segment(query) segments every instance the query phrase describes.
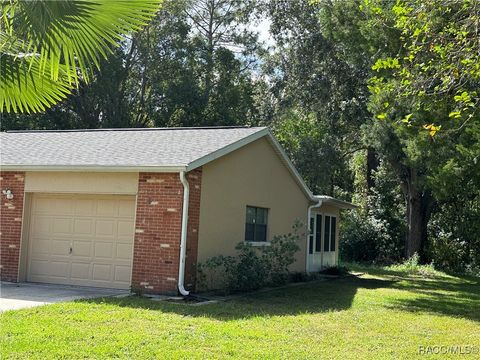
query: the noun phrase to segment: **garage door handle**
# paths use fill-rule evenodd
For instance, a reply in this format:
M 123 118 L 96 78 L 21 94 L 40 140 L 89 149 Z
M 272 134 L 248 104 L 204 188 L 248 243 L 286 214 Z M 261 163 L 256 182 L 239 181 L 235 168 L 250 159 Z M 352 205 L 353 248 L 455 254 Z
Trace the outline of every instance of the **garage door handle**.
M 73 250 L 73 249 L 71 246 L 69 249 L 69 254 L 72 254 Z

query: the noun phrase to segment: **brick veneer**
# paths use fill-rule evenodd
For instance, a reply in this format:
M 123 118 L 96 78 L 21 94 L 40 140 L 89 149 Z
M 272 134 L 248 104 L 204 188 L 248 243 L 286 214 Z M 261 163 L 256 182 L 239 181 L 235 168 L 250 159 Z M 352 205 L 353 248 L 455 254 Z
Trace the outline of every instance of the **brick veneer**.
M 25 174 L 22 172 L 0 172 L 0 191 L 10 189 L 14 196 L 14 199 L 7 199 L 3 193 L 0 193 L 1 198 L 0 215 L 0 268 L 1 280 L 6 281 L 11 281 L 16 282 L 18 279 L 18 272 L 20 253 L 22 226 L 22 222 L 24 199 L 24 184 Z
M 132 286 L 145 292 L 158 293 L 176 293 L 177 289 L 183 198 L 183 188 L 178 173 L 140 173 L 138 188 L 132 278 Z M 194 279 L 193 269 L 195 265 L 197 250 L 200 196 L 201 170 L 197 170 L 186 174 L 191 188 L 189 212 L 189 222 L 187 242 L 187 266 L 186 285 Z
M 196 269 L 198 250 L 198 236 L 199 226 L 200 208 L 201 188 L 202 172 L 200 168 L 189 173 L 187 177 L 189 184 L 190 195 L 189 198 L 189 214 L 188 218 L 189 220 L 187 230 L 187 246 L 185 270 L 185 287 L 190 290 L 195 290 Z

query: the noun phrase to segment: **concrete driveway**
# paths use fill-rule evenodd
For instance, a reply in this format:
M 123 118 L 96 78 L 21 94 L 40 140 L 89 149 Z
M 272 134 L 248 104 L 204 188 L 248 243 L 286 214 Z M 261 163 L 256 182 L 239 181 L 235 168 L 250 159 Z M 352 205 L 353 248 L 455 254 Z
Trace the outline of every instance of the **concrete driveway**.
M 10 283 L 2 282 L 0 285 L 0 312 L 8 310 L 13 310 L 61 302 L 65 302 L 80 299 L 86 299 L 111 296 L 128 296 L 129 290 L 106 289 L 102 288 L 86 287 L 64 285 L 48 284 L 26 283 Z

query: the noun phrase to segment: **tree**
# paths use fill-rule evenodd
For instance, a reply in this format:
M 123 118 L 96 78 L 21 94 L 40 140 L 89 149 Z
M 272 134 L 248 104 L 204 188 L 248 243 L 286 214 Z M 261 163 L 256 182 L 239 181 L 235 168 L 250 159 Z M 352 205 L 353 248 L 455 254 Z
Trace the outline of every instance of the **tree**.
M 233 50 L 245 46 L 235 42 L 237 38 L 231 38 L 229 44 L 214 43 L 212 78 L 208 99 L 205 95 L 205 42 L 194 26 L 187 13 L 191 2 L 165 1 L 162 8 L 146 27 L 123 42 L 105 59 L 100 60 L 100 69 L 94 69 L 89 84 L 80 81 L 79 86 L 67 100 L 38 116 L 28 117 L 13 115 L 3 116 L 2 129 L 23 128 L 27 125 L 43 128 L 60 128 L 64 126 L 78 128 L 122 127 L 233 125 L 258 122 L 257 95 L 263 81 L 253 78 L 250 61 Z M 228 23 L 218 28 L 223 30 L 229 24 L 247 20 L 229 18 Z M 62 116 L 70 120 L 63 124 L 54 120 Z M 251 47 L 257 46 L 250 42 Z
M 185 10 L 194 30 L 195 40 L 198 42 L 199 54 L 204 62 L 204 89 L 207 100 L 214 80 L 214 71 L 215 53 L 217 49 L 225 48 L 241 54 L 248 61 L 255 61 L 247 58 L 255 52 L 257 41 L 257 32 L 249 30 L 247 24 L 251 23 L 251 17 L 254 11 L 256 1 L 250 0 L 195 0 L 189 2 Z
M 333 181 L 342 187 L 333 193 L 338 196 L 365 198 L 363 216 L 370 221 L 372 217 L 385 223 L 396 249 L 406 248 L 406 257 L 418 251 L 425 262 L 440 253 L 432 250 L 436 234 L 449 232 L 448 241 L 465 244 L 463 268 L 474 263 L 473 249 L 478 249 L 478 238 L 459 219 L 478 219 L 478 171 L 478 72 L 479 66 L 478 1 L 444 3 L 439 1 L 386 2 L 373 0 L 360 2 L 353 1 L 268 1 L 268 8 L 278 49 L 268 63 L 274 82 L 272 89 L 278 103 L 274 124 L 280 137 L 312 188 L 329 193 L 329 189 L 320 173 L 338 174 Z M 332 153 L 318 156 L 324 137 L 328 138 Z M 458 182 L 452 181 L 460 177 L 466 183 L 465 191 L 458 189 Z M 405 248 L 396 239 L 402 235 L 406 227 Z M 348 176 L 351 165 L 355 171 L 355 183 L 351 183 L 352 175 Z M 395 203 L 403 196 L 405 205 Z M 428 231 L 432 237 L 427 245 Z M 454 209 L 462 213 L 454 216 Z M 399 217 L 403 210 L 404 221 Z M 302 148 L 309 151 L 295 151 Z
M 370 20 L 370 24 L 380 29 L 391 27 L 399 32 L 400 46 L 397 52 L 385 53 L 379 56 L 372 68 L 376 73 L 370 80 L 369 87 L 372 93 L 370 107 L 377 119 L 375 141 L 397 172 L 406 198 L 408 227 L 407 244 L 407 257 L 417 252 L 423 255 L 427 239 L 427 226 L 434 207 L 438 205 L 442 172 L 462 156 L 461 149 L 467 149 L 464 142 L 468 137 L 471 146 L 472 137 L 462 135 L 466 128 L 479 121 L 480 53 L 479 31 L 480 17 L 480 3 L 476 1 L 450 2 L 430 1 L 399 1 L 393 6 L 389 7 L 380 2 L 370 2 L 365 11 Z M 473 147 L 474 158 L 480 155 L 477 147 Z
M 369 90 L 363 85 L 366 81 L 366 74 L 362 67 L 353 66 L 344 59 L 342 44 L 329 39 L 320 19 L 322 8 L 306 0 L 298 1 L 268 1 L 266 8 L 272 23 L 271 31 L 276 41 L 276 51 L 267 58 L 265 66 L 272 80 L 272 89 L 278 103 L 274 127 L 310 186 L 317 192 L 348 198 L 348 192 L 352 190 L 352 183 L 348 168 L 348 162 L 352 153 L 363 146 L 358 128 L 368 117 L 366 106 Z M 299 143 L 304 151 L 295 151 L 291 143 Z M 298 130 L 283 134 L 285 127 Z
M 139 29 L 154 16 L 159 6 L 160 1 L 151 0 L 109 1 L 33 1 L 11 0 L 2 2 L 1 7 L 0 32 L 0 111 L 27 112 L 39 112 L 64 99 L 80 81 L 87 82 L 92 78 L 92 67 L 99 67 L 101 59 L 106 57 L 126 34 Z

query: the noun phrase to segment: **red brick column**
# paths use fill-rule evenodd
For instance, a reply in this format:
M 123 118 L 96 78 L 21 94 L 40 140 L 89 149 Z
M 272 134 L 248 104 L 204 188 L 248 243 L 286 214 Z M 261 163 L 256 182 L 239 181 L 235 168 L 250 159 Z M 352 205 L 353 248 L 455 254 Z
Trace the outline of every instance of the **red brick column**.
M 18 274 L 20 254 L 22 226 L 23 209 L 24 201 L 24 186 L 25 172 L 0 172 L 0 194 L 1 201 L 0 208 L 0 268 L 1 280 L 14 282 L 18 281 Z M 14 196 L 13 199 L 8 199 L 1 191 L 10 190 Z
M 180 181 L 178 173 L 140 173 L 137 198 L 136 220 L 134 246 L 134 254 L 132 274 L 132 287 L 145 292 L 158 293 L 177 293 L 177 287 L 179 252 L 183 196 L 183 187 Z
M 132 287 L 143 292 L 154 293 L 176 294 L 177 290 L 183 199 L 183 186 L 180 180 L 179 173 L 140 173 L 137 198 L 133 264 L 132 275 Z M 189 222 L 187 232 L 186 285 L 194 286 L 195 265 L 197 257 L 198 233 L 201 185 L 201 170 L 196 170 L 187 174 L 190 187 Z
M 194 291 L 196 282 L 196 270 L 198 250 L 198 237 L 199 227 L 200 205 L 201 190 L 202 170 L 199 168 L 188 173 L 187 177 L 189 184 L 190 195 L 189 196 L 189 220 L 187 230 L 187 246 L 185 270 L 185 287 L 190 290 Z

